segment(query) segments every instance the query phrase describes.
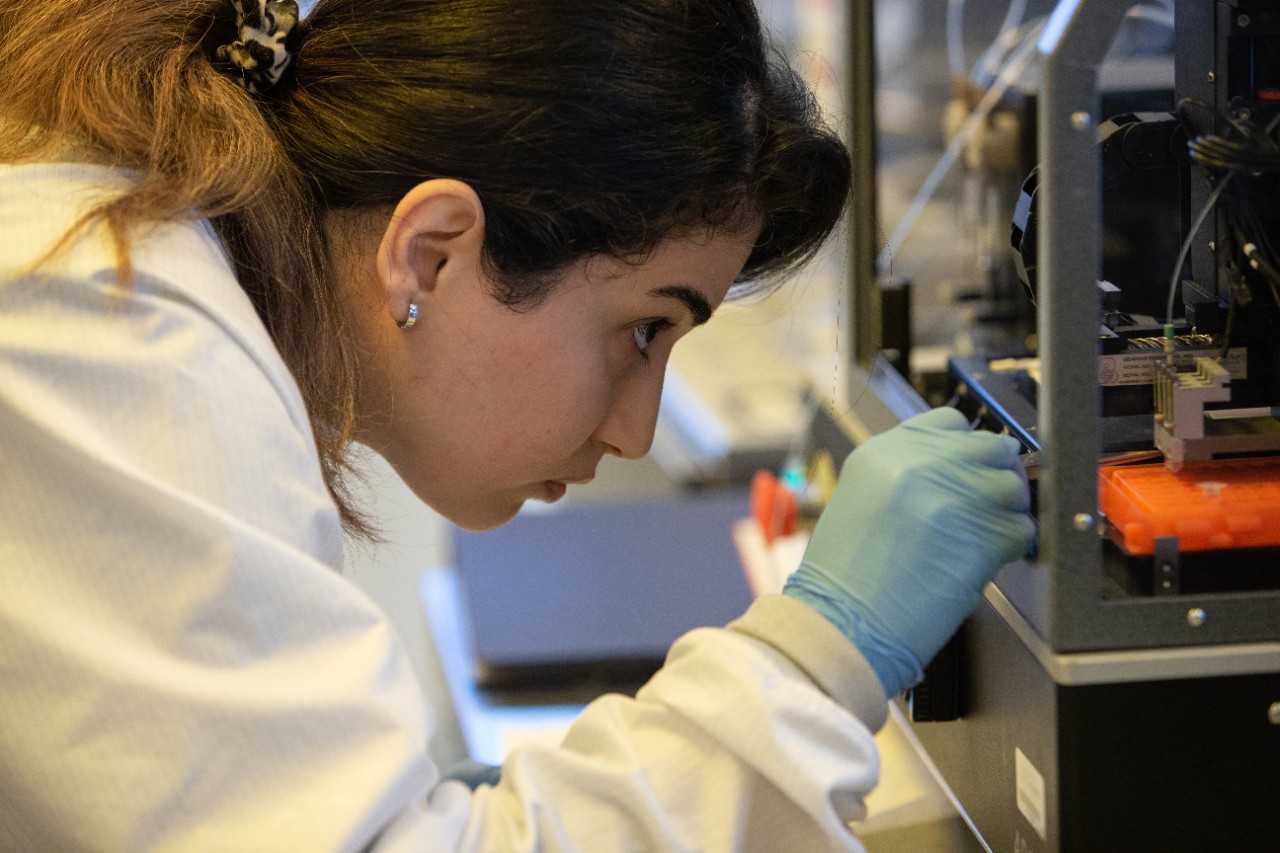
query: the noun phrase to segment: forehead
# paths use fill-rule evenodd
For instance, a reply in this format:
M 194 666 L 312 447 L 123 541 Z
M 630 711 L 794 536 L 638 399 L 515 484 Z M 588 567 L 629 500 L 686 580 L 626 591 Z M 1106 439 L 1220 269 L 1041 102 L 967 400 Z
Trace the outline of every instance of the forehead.
M 589 259 L 580 266 L 583 279 L 588 283 L 626 278 L 639 288 L 649 285 L 653 296 L 673 299 L 687 303 L 695 315 L 704 314 L 702 303 L 718 304 L 724 293 L 741 272 L 753 248 L 755 233 L 721 231 L 704 231 L 695 234 L 678 236 L 664 240 L 650 252 L 625 258 L 598 256 Z

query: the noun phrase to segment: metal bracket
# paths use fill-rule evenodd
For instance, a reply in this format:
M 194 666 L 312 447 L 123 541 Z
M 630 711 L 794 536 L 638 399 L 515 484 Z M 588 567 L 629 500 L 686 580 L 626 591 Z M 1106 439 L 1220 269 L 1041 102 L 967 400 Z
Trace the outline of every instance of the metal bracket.
M 1180 564 L 1179 539 L 1174 535 L 1154 538 L 1153 568 L 1154 594 L 1158 596 L 1177 595 L 1180 591 Z

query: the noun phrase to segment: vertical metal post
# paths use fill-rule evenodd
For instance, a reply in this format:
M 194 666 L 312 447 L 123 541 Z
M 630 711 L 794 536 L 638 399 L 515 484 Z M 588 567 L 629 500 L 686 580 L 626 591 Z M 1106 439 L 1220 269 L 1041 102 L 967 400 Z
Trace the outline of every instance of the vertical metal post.
M 875 101 L 877 79 L 874 31 L 874 0 L 851 0 L 848 14 L 847 53 L 848 83 L 847 135 L 853 158 L 852 195 L 849 224 L 850 258 L 845 304 L 849 306 L 842 334 L 851 344 L 857 365 L 868 370 L 882 347 L 881 306 L 876 263 L 879 250 L 877 234 L 877 143 Z
M 1096 463 L 1099 453 L 1097 366 L 1097 337 L 1100 224 L 1099 195 L 1097 70 L 1128 5 L 1111 0 L 1060 0 L 1038 44 L 1044 55 L 1037 126 L 1041 183 L 1038 201 L 1041 225 L 1038 240 L 1041 297 L 1038 301 L 1039 346 L 1042 369 L 1040 431 L 1045 463 L 1041 475 L 1041 559 L 1052 568 L 1053 617 L 1048 639 L 1053 648 L 1077 648 L 1086 642 L 1102 591 L 1101 554 L 1094 522 L 1097 511 Z

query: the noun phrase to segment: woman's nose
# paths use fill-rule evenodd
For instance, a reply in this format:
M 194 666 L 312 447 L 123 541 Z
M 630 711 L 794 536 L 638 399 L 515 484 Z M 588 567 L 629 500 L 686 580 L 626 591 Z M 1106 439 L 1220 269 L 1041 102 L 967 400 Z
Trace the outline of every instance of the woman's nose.
M 626 459 L 640 459 L 648 453 L 653 443 L 662 391 L 665 365 L 655 364 L 622 378 L 615 387 L 613 397 L 595 434 L 596 440 L 603 444 L 608 453 Z

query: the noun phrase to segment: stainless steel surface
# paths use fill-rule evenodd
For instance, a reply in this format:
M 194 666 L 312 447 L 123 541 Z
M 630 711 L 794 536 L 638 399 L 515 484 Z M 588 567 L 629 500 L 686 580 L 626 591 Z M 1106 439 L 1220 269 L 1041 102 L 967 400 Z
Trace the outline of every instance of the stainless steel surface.
M 1049 646 L 995 584 L 989 584 L 984 591 L 986 600 L 1005 621 L 1055 683 L 1065 686 L 1182 679 L 1262 673 L 1280 673 L 1280 641 L 1215 645 L 1194 645 L 1172 648 L 1060 653 Z

